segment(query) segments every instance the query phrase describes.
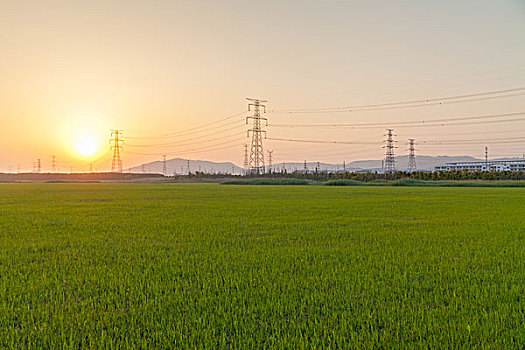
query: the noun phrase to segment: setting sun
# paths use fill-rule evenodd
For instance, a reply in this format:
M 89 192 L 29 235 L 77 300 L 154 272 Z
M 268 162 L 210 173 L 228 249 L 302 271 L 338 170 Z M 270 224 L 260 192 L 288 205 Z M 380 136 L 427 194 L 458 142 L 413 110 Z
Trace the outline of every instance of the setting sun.
M 90 138 L 86 136 L 86 137 L 79 138 L 76 142 L 74 146 L 74 149 L 77 154 L 84 157 L 89 157 L 94 155 L 97 153 L 98 149 L 97 145 L 93 138 Z

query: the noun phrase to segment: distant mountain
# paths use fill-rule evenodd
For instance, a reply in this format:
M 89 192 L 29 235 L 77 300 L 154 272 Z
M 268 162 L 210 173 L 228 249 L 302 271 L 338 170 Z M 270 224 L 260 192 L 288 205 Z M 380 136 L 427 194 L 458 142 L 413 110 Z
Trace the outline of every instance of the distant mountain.
M 188 163 L 189 165 L 189 169 L 192 173 L 199 171 L 209 173 L 229 173 L 240 174 L 245 170 L 231 162 L 218 163 L 209 161 L 175 158 L 175 159 L 166 160 L 166 171 L 167 175 L 182 174 L 188 174 Z M 127 172 L 136 173 L 154 173 L 163 174 L 163 161 L 155 161 L 124 170 Z
M 198 171 L 209 173 L 225 173 L 242 174 L 245 170 L 231 162 L 220 163 L 201 160 L 191 160 L 178 158 L 166 160 L 167 175 L 182 174 L 188 174 L 188 160 L 191 173 Z M 451 162 L 482 161 L 479 159 L 468 156 L 416 156 L 417 170 L 433 170 L 435 166 Z M 381 170 L 382 164 L 382 159 L 377 160 L 363 160 L 346 163 L 345 168 L 348 171 L 354 171 L 365 170 L 376 171 Z M 126 172 L 139 173 L 155 173 L 162 174 L 163 170 L 163 161 L 155 161 L 127 169 Z M 343 171 L 343 163 L 337 164 L 319 162 L 307 162 L 306 165 L 309 171 L 315 171 L 316 167 L 320 171 Z M 304 169 L 304 162 L 285 162 L 272 165 L 275 172 L 285 169 L 289 172 Z M 408 156 L 405 155 L 396 157 L 396 168 L 399 170 L 406 170 L 408 166 Z

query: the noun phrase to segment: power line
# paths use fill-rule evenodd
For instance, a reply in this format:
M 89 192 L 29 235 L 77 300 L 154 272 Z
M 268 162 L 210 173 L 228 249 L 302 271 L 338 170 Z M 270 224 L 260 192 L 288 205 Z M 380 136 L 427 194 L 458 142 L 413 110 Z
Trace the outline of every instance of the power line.
M 165 144 L 125 144 L 129 147 L 140 147 L 144 148 L 153 147 L 159 147 L 170 148 L 181 147 L 189 145 L 200 144 L 207 142 L 215 141 L 217 140 L 221 140 L 228 137 L 237 136 L 241 134 L 237 131 L 236 133 L 225 135 L 215 138 L 203 140 L 201 138 L 197 138 Z M 200 141 L 184 143 L 178 143 L 180 142 L 191 141 L 196 140 L 200 140 Z M 235 129 L 240 128 L 238 127 L 233 128 Z M 241 127 L 245 127 L 241 125 L 240 127 Z
M 344 144 L 348 145 L 361 144 L 378 144 L 378 142 L 360 142 L 340 141 L 320 140 L 315 140 L 295 139 L 275 138 L 273 138 L 269 137 L 268 140 L 280 141 L 295 142 L 309 143 L 330 144 Z
M 273 113 L 277 112 L 296 113 L 319 113 L 342 112 L 365 110 L 373 110 L 387 108 L 406 108 L 412 106 L 419 106 L 439 104 L 444 104 L 444 101 L 462 100 L 456 102 L 468 102 L 478 100 L 476 97 L 495 95 L 507 94 L 521 91 L 522 93 L 498 96 L 492 96 L 487 99 L 491 99 L 518 96 L 525 94 L 525 87 L 516 87 L 507 89 L 497 90 L 475 93 L 431 98 L 411 100 L 392 102 L 350 106 L 328 107 L 308 108 L 286 109 L 275 109 L 270 111 Z
M 155 136 L 133 137 L 130 137 L 130 139 L 155 139 L 165 137 L 169 137 L 177 135 L 179 136 L 188 134 L 203 132 L 201 131 L 195 131 L 222 122 L 234 118 L 246 113 L 246 110 L 241 112 L 233 114 L 227 117 L 207 123 L 203 124 L 199 126 L 181 130 L 175 132 L 157 135 Z M 228 123 L 223 126 L 229 125 Z
M 427 124 L 436 123 L 440 126 L 445 122 L 463 121 L 472 120 L 479 120 L 495 118 L 495 119 L 516 116 L 525 115 L 525 111 L 518 112 L 499 114 L 493 114 L 477 116 L 465 116 L 445 118 L 410 121 L 390 121 L 387 123 L 383 122 L 365 123 L 342 123 L 320 124 L 269 124 L 269 127 L 325 127 L 362 128 L 363 127 L 382 127 L 386 125 L 405 127 L 408 125 Z M 435 124 L 430 126 L 436 126 Z
M 214 146 L 218 146 L 216 145 L 230 144 L 234 142 L 238 143 L 238 142 L 246 139 L 244 137 L 236 139 L 227 141 L 221 143 L 217 143 L 213 146 L 209 146 L 201 148 L 192 149 L 184 151 L 174 152 L 169 152 L 163 154 L 169 155 L 182 155 L 201 152 L 202 151 L 212 151 L 233 147 L 234 145 L 218 148 Z M 130 151 L 126 151 L 126 154 L 144 155 L 153 156 L 159 156 L 164 155 L 160 153 L 146 153 Z

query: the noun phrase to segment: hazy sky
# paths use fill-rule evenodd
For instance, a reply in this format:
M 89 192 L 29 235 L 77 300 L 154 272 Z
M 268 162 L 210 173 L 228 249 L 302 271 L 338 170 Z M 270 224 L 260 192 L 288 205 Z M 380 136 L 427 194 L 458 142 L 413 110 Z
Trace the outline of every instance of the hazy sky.
M 464 94 L 525 86 L 525 0 L 361 1 L 80 1 L 0 1 L 0 171 L 19 166 L 29 171 L 37 158 L 41 158 L 44 170 L 49 168 L 51 155 L 56 155 L 61 168 L 86 169 L 86 164 L 101 157 L 96 169 L 107 170 L 109 128 L 120 128 L 128 136 L 123 153 L 124 168 L 160 158 L 135 153 L 169 154 L 174 157 L 242 163 L 244 140 L 234 141 L 245 136 L 242 117 L 217 124 L 219 134 L 205 128 L 200 132 L 160 140 L 131 138 L 160 135 L 196 127 L 246 109 L 246 96 L 268 99 L 268 109 L 325 107 L 369 104 Z M 267 113 L 270 123 L 304 124 L 315 123 L 388 122 L 525 111 L 525 95 L 500 99 L 415 108 L 346 113 L 292 114 Z M 404 154 L 408 137 L 432 141 L 464 139 L 508 139 L 524 137 L 525 120 L 506 123 L 427 128 L 401 128 L 395 131 L 399 143 L 398 154 Z M 264 148 L 274 149 L 275 162 L 299 160 L 339 162 L 383 157 L 381 145 L 323 145 L 267 141 Z M 381 142 L 385 129 L 283 128 L 267 127 L 268 137 L 320 140 L 362 141 Z M 417 153 L 483 156 L 483 145 L 471 144 L 419 147 Z M 502 143 L 487 141 L 493 156 L 521 156 L 525 151 L 525 143 Z M 97 156 L 83 160 L 75 150 L 79 143 L 93 143 L 98 150 Z M 171 147 L 136 147 L 167 142 Z

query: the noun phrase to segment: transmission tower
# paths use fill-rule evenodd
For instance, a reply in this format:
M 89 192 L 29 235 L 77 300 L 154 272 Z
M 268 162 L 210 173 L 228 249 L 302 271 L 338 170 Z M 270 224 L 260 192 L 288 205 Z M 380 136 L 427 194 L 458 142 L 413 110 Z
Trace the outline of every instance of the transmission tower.
M 249 167 L 249 161 L 248 150 L 248 146 L 246 143 L 244 146 L 244 161 L 243 165 L 245 173 L 248 171 Z
M 488 147 L 485 147 L 485 170 L 488 171 L 489 171 L 488 160 Z
M 383 168 L 383 172 L 391 174 L 395 172 L 396 168 L 395 155 L 394 149 L 398 147 L 394 146 L 395 142 L 393 139 L 393 129 L 387 129 L 387 134 L 383 135 L 388 137 L 387 138 L 384 142 L 386 142 L 385 146 L 382 147 L 386 149 L 384 164 Z
M 304 162 L 303 171 L 306 173 L 308 173 L 308 168 L 306 160 Z
M 38 159 L 37 162 L 37 173 L 41 173 L 41 159 Z
M 248 108 L 249 111 L 253 106 L 253 115 L 246 118 L 247 125 L 249 118 L 253 120 L 253 127 L 247 131 L 247 136 L 249 137 L 251 132 L 252 137 L 251 144 L 249 165 L 251 173 L 261 174 L 265 172 L 265 167 L 262 136 L 264 132 L 266 136 L 266 131 L 262 130 L 261 120 L 265 121 L 266 127 L 268 124 L 267 119 L 260 116 L 260 107 L 263 107 L 263 113 L 266 113 L 266 106 L 261 104 L 268 101 L 256 99 L 248 98 L 246 99 L 249 101 Z
M 162 172 L 165 177 L 167 175 L 166 162 L 166 155 L 163 155 L 163 172 Z
M 416 165 L 415 150 L 415 139 L 409 139 L 409 147 L 408 166 L 407 170 L 410 172 L 415 171 L 417 167 Z
M 111 172 L 115 172 L 122 173 L 122 161 L 120 157 L 120 151 L 122 147 L 123 140 L 122 135 L 122 130 L 112 129 L 111 132 L 110 147 L 113 151 L 112 168 Z
M 268 154 L 268 171 L 271 172 L 273 171 L 272 166 L 272 158 L 273 150 L 267 150 Z
M 52 158 L 52 160 L 51 173 L 55 173 L 57 172 L 56 161 L 56 156 L 53 155 Z

